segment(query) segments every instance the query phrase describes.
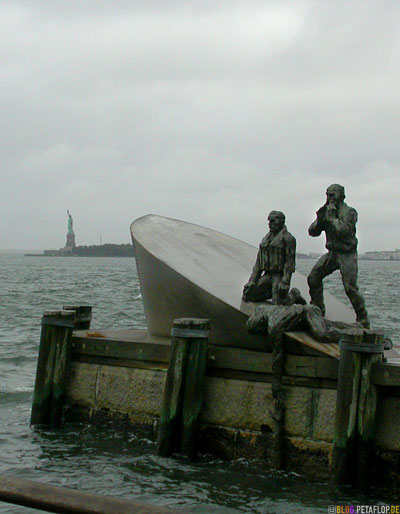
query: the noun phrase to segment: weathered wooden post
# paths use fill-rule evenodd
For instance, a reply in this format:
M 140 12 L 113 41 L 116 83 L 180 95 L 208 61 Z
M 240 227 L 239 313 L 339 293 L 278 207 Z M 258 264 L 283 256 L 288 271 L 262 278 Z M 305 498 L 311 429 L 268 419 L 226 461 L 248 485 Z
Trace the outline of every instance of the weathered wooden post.
M 75 325 L 75 311 L 60 310 L 62 311 L 45 311 L 42 320 L 42 327 L 32 407 L 31 418 L 31 425 L 40 424 L 60 424 L 64 400 L 66 368 L 69 360 L 72 332 Z
M 358 396 L 361 372 L 361 353 L 350 350 L 346 345 L 352 345 L 361 344 L 363 339 L 363 330 L 360 329 L 357 333 L 349 334 L 339 342 L 341 353 L 338 375 L 336 407 L 332 462 L 333 477 L 334 483 L 349 483 L 354 473 L 354 464 L 356 457 L 356 436 Z
M 278 470 L 284 469 L 285 448 L 284 433 L 284 401 L 283 378 L 285 358 L 282 332 L 274 337 L 273 345 L 272 379 L 272 394 L 274 401 L 272 416 L 274 424 L 272 455 L 272 463 L 274 468 Z
M 186 320 L 175 319 L 172 330 L 171 353 L 170 360 L 165 385 L 159 424 L 157 446 L 157 454 L 163 456 L 169 456 L 178 449 L 180 434 L 180 419 L 182 407 L 183 393 L 185 382 L 186 364 L 189 345 L 189 340 L 185 337 L 178 335 L 179 330 L 185 330 L 186 326 Z
M 376 401 L 377 397 L 376 388 L 370 383 L 371 365 L 381 360 L 383 351 L 383 333 L 370 330 L 360 330 L 355 333 L 348 334 L 340 342 L 341 356 L 339 366 L 333 452 L 332 463 L 333 479 L 335 483 L 345 483 L 365 487 L 367 481 L 369 461 L 374 440 L 375 430 Z
M 384 347 L 384 335 L 383 331 L 364 330 L 361 370 L 357 423 L 358 441 L 357 480 L 357 484 L 361 489 L 366 490 L 369 488 L 369 479 L 373 456 L 376 427 L 376 415 L 378 394 L 376 386 L 371 383 L 371 369 L 373 364 L 382 362 Z
M 63 308 L 65 310 L 72 310 L 76 312 L 75 319 L 75 330 L 89 330 L 92 317 L 92 306 L 86 305 L 64 305 Z
M 162 456 L 168 456 L 175 452 L 181 452 L 190 457 L 194 455 L 194 443 L 199 425 L 204 393 L 204 385 L 208 335 L 209 337 L 209 320 L 188 318 L 175 319 L 172 330 L 171 355 L 164 391 L 163 401 L 160 418 L 157 446 L 157 453 Z
M 210 321 L 206 319 L 192 319 L 188 320 L 188 325 L 185 330 L 189 341 L 189 347 L 187 359 L 185 385 L 184 390 L 182 418 L 183 424 L 182 428 L 181 451 L 185 456 L 192 457 L 195 455 L 195 444 L 198 434 L 200 426 L 200 420 L 203 403 L 205 383 L 205 375 L 207 359 L 207 346 L 209 335 L 210 325 Z

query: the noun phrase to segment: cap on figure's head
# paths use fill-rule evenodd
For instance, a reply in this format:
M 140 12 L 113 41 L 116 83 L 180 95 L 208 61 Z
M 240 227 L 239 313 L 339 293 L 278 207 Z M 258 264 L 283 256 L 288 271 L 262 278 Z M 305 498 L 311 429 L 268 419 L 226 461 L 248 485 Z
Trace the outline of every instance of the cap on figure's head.
M 327 188 L 326 193 L 327 195 L 332 194 L 337 195 L 335 196 L 340 196 L 340 198 L 344 200 L 345 196 L 345 189 L 342 185 L 336 184 L 332 184 Z
M 285 215 L 283 212 L 274 210 L 270 212 L 268 216 L 268 220 L 271 218 L 278 218 L 284 222 L 285 222 Z

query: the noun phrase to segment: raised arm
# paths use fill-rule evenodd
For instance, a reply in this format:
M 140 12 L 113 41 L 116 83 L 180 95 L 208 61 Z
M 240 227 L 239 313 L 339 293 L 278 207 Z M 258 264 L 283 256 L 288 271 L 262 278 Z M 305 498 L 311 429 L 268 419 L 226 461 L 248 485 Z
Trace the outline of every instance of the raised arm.
M 315 221 L 311 224 L 308 230 L 309 235 L 313 237 L 317 237 L 321 234 L 324 229 L 325 226 L 326 204 L 320 208 L 316 213 L 317 217 Z
M 326 220 L 327 225 L 336 233 L 338 237 L 344 238 L 350 235 L 354 234 L 356 224 L 358 219 L 358 215 L 357 211 L 353 208 L 348 208 L 341 217 L 333 217 L 328 216 Z

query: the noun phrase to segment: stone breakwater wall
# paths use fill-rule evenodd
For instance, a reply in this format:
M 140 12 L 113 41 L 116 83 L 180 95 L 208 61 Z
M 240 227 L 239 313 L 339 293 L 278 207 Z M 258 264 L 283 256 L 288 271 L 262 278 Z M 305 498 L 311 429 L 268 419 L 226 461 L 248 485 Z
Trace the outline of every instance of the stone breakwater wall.
M 66 419 L 98 420 L 106 418 L 125 423 L 150 438 L 156 439 L 168 363 L 170 347 L 167 341 L 148 343 L 144 332 L 135 331 L 132 341 L 74 335 L 72 343 L 72 360 L 69 367 L 66 395 Z M 208 352 L 205 391 L 198 450 L 233 459 L 241 457 L 263 459 L 270 464 L 273 432 L 272 365 L 272 355 L 262 352 L 210 346 Z M 284 376 L 285 432 L 285 457 L 286 469 L 320 479 L 329 479 L 335 418 L 338 363 L 337 359 L 313 356 L 287 355 Z M 378 389 L 378 406 L 375 443 L 375 474 L 377 481 L 400 481 L 400 367 L 387 364 L 379 364 L 373 369 L 372 380 Z

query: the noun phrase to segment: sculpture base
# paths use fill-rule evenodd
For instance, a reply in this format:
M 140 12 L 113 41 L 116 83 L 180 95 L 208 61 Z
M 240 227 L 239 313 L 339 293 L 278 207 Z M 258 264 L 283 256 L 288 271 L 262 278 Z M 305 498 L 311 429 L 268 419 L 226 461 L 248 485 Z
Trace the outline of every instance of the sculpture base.
M 67 236 L 65 248 L 75 248 L 76 244 L 75 243 L 75 234 L 73 233 L 67 233 Z
M 73 253 L 73 248 L 71 247 L 64 247 L 59 250 L 59 255 L 72 255 Z

